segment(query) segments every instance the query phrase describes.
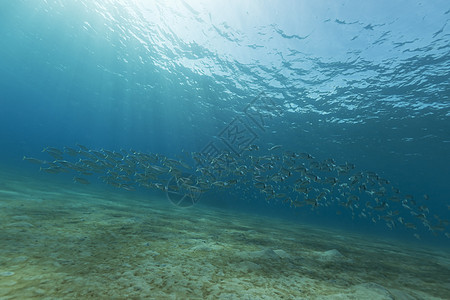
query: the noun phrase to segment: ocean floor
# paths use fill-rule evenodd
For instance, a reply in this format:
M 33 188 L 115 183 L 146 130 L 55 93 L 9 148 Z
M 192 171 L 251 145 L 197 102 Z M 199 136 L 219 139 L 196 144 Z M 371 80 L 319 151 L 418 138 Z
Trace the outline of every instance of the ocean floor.
M 356 234 L 314 227 L 261 216 L 216 209 L 200 204 L 190 209 L 180 209 L 173 206 L 164 198 L 147 198 L 134 192 L 106 190 L 96 190 L 91 186 L 72 185 L 54 186 L 49 182 L 38 182 L 33 178 L 17 177 L 0 181 L 0 299 L 59 299 L 63 298 L 92 299 L 318 299 L 450 299 L 450 253 L 428 248 L 419 248 Z

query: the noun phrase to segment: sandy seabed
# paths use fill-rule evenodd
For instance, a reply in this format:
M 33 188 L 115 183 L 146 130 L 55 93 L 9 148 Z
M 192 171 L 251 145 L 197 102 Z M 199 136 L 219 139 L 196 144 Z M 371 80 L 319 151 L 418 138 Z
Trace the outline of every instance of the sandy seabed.
M 90 186 L 54 186 L 47 182 L 39 182 L 33 178 L 1 179 L 0 188 L 0 299 L 415 299 L 450 299 L 450 253 L 437 249 L 410 247 L 401 244 L 340 231 L 323 229 L 282 220 L 224 210 L 219 210 L 200 204 L 190 209 L 177 209 L 165 199 L 149 199 L 132 192 L 97 191 Z

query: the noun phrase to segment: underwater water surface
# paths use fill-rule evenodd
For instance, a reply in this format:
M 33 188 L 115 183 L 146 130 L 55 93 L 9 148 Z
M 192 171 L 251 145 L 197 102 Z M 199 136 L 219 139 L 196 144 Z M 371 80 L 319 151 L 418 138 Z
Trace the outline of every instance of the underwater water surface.
M 445 1 L 364 1 L 220 1 L 21 0 L 0 2 L 0 168 L 1 245 L 0 250 L 0 299 L 22 299 L 32 297 L 268 299 L 445 299 L 450 293 L 450 66 L 450 5 Z

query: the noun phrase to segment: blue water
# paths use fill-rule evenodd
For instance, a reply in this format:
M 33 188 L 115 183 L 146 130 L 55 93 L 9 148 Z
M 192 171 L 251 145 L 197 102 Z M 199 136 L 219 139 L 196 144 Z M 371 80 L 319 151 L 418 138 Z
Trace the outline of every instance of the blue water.
M 358 170 L 376 172 L 405 194 L 412 194 L 419 204 L 429 207 L 429 219 L 450 220 L 450 4 L 446 1 L 282 1 L 106 1 L 71 1 L 1 1 L 0 8 L 0 142 L 0 165 L 43 177 L 36 166 L 22 161 L 24 155 L 40 158 L 46 145 L 61 148 L 79 143 L 93 149 L 132 149 L 175 157 L 183 152 L 199 152 L 209 143 L 221 143 L 220 134 L 236 117 L 246 121 L 255 136 L 254 144 L 265 150 L 277 144 L 288 150 L 308 153 L 321 160 L 331 158 L 338 163 L 353 162 Z M 411 230 L 399 228 L 392 231 L 382 224 L 374 224 L 363 218 L 352 219 L 348 210 L 337 216 L 335 206 L 314 211 L 307 208 L 293 209 L 287 205 L 259 201 L 257 191 L 247 200 L 224 192 L 201 199 L 206 203 L 309 221 L 324 225 L 339 226 L 414 240 Z M 275 104 L 267 109 L 262 128 L 246 112 L 247 106 L 263 94 Z M 448 226 L 435 236 L 423 227 L 417 229 L 422 241 L 448 246 L 450 239 L 443 234 L 450 231 Z

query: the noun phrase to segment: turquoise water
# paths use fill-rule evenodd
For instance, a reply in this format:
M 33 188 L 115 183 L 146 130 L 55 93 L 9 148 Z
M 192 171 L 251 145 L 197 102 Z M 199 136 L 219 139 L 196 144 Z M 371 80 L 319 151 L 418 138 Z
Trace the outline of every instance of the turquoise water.
M 86 1 L 17 0 L 0 2 L 0 141 L 0 165 L 3 171 L 47 182 L 48 189 L 63 194 L 68 184 L 79 190 L 105 189 L 105 196 L 115 192 L 143 199 L 166 199 L 174 180 L 191 192 L 200 186 L 201 195 L 190 209 L 198 205 L 297 222 L 420 245 L 447 249 L 450 245 L 450 49 L 450 5 L 445 1 L 422 2 L 418 1 L 245 1 Z M 143 159 L 144 155 L 156 155 L 157 160 Z M 46 147 L 52 147 L 63 154 L 59 156 Z M 42 161 L 30 163 L 24 156 Z M 196 180 L 188 183 L 188 175 Z
M 59 147 L 83 144 L 92 149 L 133 149 L 174 157 L 183 151 L 198 152 L 213 141 L 227 151 L 219 133 L 238 117 L 250 122 L 256 138 L 252 143 L 264 150 L 279 144 L 286 150 L 309 153 L 319 160 L 333 158 L 337 164 L 354 163 L 358 170 L 375 172 L 388 179 L 404 194 L 413 195 L 420 205 L 430 207 L 430 217 L 435 214 L 448 220 L 450 159 L 449 86 L 449 42 L 448 31 L 449 7 L 444 1 L 431 4 L 403 2 L 380 2 L 357 4 L 346 2 L 325 2 L 314 4 L 303 2 L 276 3 L 254 2 L 242 5 L 238 2 L 225 3 L 177 2 L 169 5 L 162 2 L 80 1 L 15 1 L 2 3 L 1 50 L 2 102 L 1 117 L 2 163 L 10 167 L 34 172 L 38 168 L 20 161 L 24 155 L 42 158 L 41 150 L 48 146 Z M 262 92 L 274 103 L 261 128 L 253 124 L 244 110 Z M 448 243 L 448 238 L 440 234 L 432 241 Z M 429 195 L 429 201 L 424 201 L 423 194 Z M 341 222 L 342 217 L 332 217 Z
M 318 160 L 332 159 L 338 164 L 353 163 L 358 171 L 374 172 L 387 179 L 405 195 L 412 195 L 417 202 L 430 208 L 430 218 L 435 214 L 448 220 L 450 159 L 449 86 L 449 41 L 448 32 L 449 6 L 443 1 L 432 4 L 397 2 L 354 4 L 347 2 L 326 2 L 315 4 L 304 2 L 274 3 L 254 2 L 243 5 L 237 2 L 225 3 L 177 2 L 169 5 L 162 2 L 80 1 L 15 1 L 2 4 L 1 49 L 2 103 L 1 118 L 2 162 L 10 167 L 34 172 L 38 168 L 20 161 L 24 155 L 46 159 L 40 151 L 47 146 L 58 147 L 84 145 L 91 149 L 136 149 L 141 152 L 158 153 L 174 158 L 184 152 L 200 152 L 210 143 L 215 143 L 220 150 L 230 150 L 220 134 L 236 117 L 248 123 L 263 156 L 272 145 L 282 145 L 285 150 L 309 153 Z M 262 93 L 272 104 L 260 125 L 253 122 L 244 109 Z M 357 227 L 366 225 L 366 220 L 343 221 L 341 216 L 326 216 L 326 223 L 332 218 L 346 227 L 362 221 Z M 441 231 L 434 242 L 449 243 Z M 429 230 L 419 228 L 426 239 Z M 259 210 L 267 211 L 263 203 L 258 203 Z M 231 204 L 239 206 L 242 198 Z M 277 208 L 288 214 L 282 206 Z

